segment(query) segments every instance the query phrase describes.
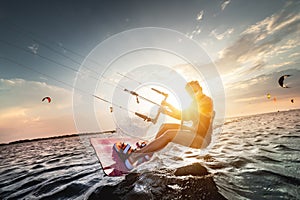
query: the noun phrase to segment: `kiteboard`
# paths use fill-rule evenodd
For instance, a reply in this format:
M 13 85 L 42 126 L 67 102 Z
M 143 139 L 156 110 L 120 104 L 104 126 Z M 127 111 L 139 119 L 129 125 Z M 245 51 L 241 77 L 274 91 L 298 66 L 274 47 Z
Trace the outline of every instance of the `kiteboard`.
M 128 169 L 125 164 L 123 160 L 117 156 L 116 157 L 116 152 L 114 148 L 117 146 L 115 145 L 120 143 L 120 142 L 125 144 L 132 149 L 136 148 L 137 139 L 124 137 L 120 137 L 116 138 L 91 138 L 90 140 L 91 144 L 94 149 L 100 163 L 101 167 L 101 168 L 106 176 L 122 176 L 127 174 L 133 169 Z M 146 162 L 148 160 L 144 160 L 138 164 L 142 164 L 142 162 Z M 129 149 L 128 147 L 127 150 Z M 137 166 L 132 166 L 135 167 Z

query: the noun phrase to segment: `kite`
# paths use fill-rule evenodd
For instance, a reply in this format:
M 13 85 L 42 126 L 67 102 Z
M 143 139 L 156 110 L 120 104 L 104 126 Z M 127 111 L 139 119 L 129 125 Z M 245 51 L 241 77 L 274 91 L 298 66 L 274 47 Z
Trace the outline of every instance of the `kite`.
M 279 85 L 284 88 L 290 88 L 288 86 L 284 84 L 285 77 L 286 78 L 290 76 L 292 75 L 284 75 L 280 77 L 278 81 Z
M 47 99 L 49 104 L 51 102 L 51 98 L 49 97 L 45 97 L 41 100 L 43 101 Z
M 291 103 L 294 103 L 294 99 L 291 99 Z
M 268 92 L 267 97 L 269 100 L 271 97 L 271 96 Z

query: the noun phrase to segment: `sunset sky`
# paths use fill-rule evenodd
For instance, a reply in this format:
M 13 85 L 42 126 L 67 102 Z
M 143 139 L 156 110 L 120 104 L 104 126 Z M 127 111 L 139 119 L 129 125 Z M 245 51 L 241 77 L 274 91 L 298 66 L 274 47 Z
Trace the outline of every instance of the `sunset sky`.
M 216 68 L 224 88 L 226 117 L 238 116 L 300 108 L 300 2 L 284 0 L 204 0 L 184 1 L 176 0 L 154 1 L 133 0 L 123 1 L 59 1 L 8 0 L 0 2 L 0 144 L 22 139 L 46 137 L 73 133 L 98 131 L 97 126 L 89 125 L 89 116 L 82 110 L 75 113 L 77 102 L 74 88 L 78 80 L 78 73 L 84 74 L 87 65 L 97 70 L 93 77 L 99 78 L 99 70 L 106 71 L 96 55 L 99 44 L 124 31 L 146 27 L 157 27 L 175 31 L 196 43 L 206 52 L 211 62 L 205 64 Z M 121 59 L 117 60 L 114 70 L 126 73 L 126 68 L 117 68 L 119 66 L 132 63 L 129 58 L 135 58 L 136 65 L 141 65 L 145 59 L 159 55 L 170 68 L 190 79 L 195 78 L 185 63 L 178 58 L 162 53 L 143 51 L 143 55 L 127 55 L 126 62 Z M 99 96 L 107 98 L 115 88 L 111 87 L 103 91 L 100 86 L 96 91 Z M 278 83 L 279 77 L 286 74 L 292 75 L 284 80 L 290 88 L 281 88 Z M 144 70 L 137 79 L 147 80 L 152 77 Z M 109 118 L 109 111 L 94 113 L 101 118 Z M 103 130 L 115 129 L 112 122 L 108 123 L 104 122 Z M 133 36 L 120 45 L 130 45 L 138 36 Z M 114 44 L 111 49 L 105 50 L 108 58 L 119 44 Z M 45 96 L 52 96 L 52 103 L 40 101 Z M 108 73 L 104 74 L 117 81 L 115 74 Z M 208 86 L 205 90 L 210 94 L 215 92 Z M 145 93 L 149 98 L 155 98 L 155 94 Z M 159 75 L 167 77 L 169 72 L 165 71 Z M 95 108 L 104 109 L 104 105 L 95 105 Z M 78 127 L 80 123 L 84 123 L 86 128 Z M 134 90 L 138 85 L 129 85 Z M 271 99 L 266 98 L 269 92 Z

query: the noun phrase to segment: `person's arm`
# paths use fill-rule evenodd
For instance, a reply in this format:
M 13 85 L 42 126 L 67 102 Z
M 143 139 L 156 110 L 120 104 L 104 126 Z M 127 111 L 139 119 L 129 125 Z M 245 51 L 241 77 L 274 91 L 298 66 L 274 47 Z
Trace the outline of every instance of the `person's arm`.
M 182 111 L 182 119 L 185 121 L 193 121 L 198 120 L 200 114 L 199 105 L 200 102 L 199 102 L 194 99 L 191 103 L 189 107 Z
M 211 98 L 207 97 L 207 98 L 203 104 L 201 112 L 203 116 L 204 115 L 205 117 L 212 118 L 213 116 L 215 111 L 213 109 L 213 103 Z
M 162 105 L 164 108 L 162 109 L 162 113 L 170 116 L 176 119 L 181 120 L 181 118 L 182 112 L 176 108 L 172 105 L 168 103 L 165 100 L 164 102 L 163 100 Z

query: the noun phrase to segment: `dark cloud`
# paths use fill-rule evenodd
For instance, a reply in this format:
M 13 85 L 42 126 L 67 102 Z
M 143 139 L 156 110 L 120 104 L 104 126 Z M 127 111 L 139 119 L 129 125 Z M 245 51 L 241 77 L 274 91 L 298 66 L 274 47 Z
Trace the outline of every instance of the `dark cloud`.
M 227 73 L 242 67 L 244 63 L 251 62 L 256 62 L 260 63 L 260 69 L 265 58 L 272 53 L 276 56 L 276 46 L 284 40 L 292 39 L 298 41 L 300 40 L 299 37 L 292 38 L 292 34 L 299 35 L 300 25 L 300 16 L 297 11 L 297 9 L 294 9 L 292 4 L 282 10 L 278 13 L 266 18 L 263 20 L 251 26 L 241 34 L 239 39 L 233 44 L 221 52 L 220 59 L 216 61 L 217 68 L 223 73 Z M 253 69 L 257 68 L 257 64 L 253 64 Z M 290 50 L 289 48 L 284 51 Z M 282 49 L 280 53 L 283 53 Z

